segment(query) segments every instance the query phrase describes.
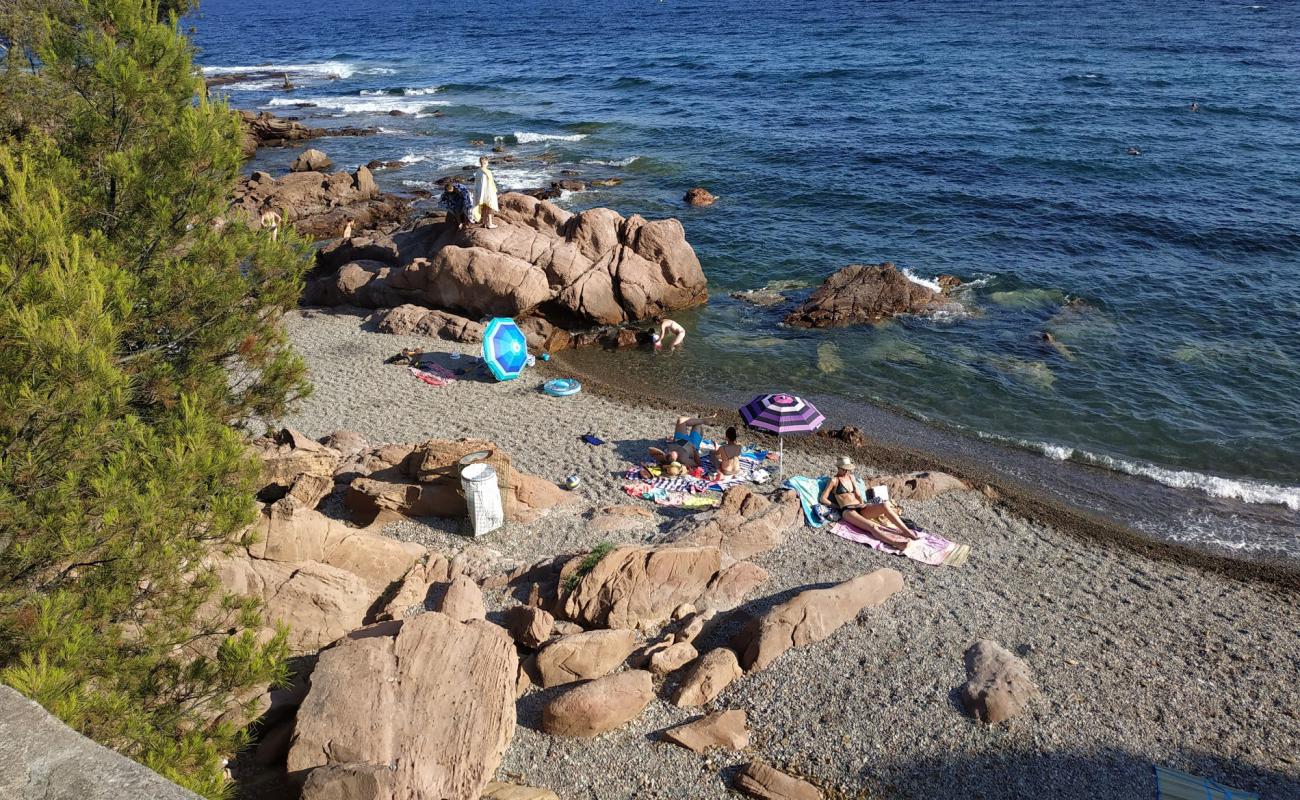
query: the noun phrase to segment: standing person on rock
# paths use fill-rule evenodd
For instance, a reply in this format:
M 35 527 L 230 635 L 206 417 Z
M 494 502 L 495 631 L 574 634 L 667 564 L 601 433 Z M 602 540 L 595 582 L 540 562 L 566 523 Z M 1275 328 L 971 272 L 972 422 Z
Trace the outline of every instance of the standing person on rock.
M 497 185 L 494 177 L 489 167 L 489 160 L 487 156 L 480 156 L 479 161 L 479 168 L 475 174 L 475 181 L 474 192 L 475 206 L 473 211 L 475 223 L 483 219 L 483 227 L 490 229 L 499 227 L 493 223 L 493 213 L 499 211 Z

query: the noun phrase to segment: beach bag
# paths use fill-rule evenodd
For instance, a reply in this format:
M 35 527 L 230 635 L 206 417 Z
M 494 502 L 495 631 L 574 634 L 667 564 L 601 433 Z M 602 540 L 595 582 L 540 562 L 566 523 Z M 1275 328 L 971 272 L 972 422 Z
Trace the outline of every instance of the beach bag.
M 474 536 L 478 537 L 502 527 L 504 520 L 504 510 L 496 471 L 488 464 L 480 462 L 468 465 L 461 471 L 461 481 Z

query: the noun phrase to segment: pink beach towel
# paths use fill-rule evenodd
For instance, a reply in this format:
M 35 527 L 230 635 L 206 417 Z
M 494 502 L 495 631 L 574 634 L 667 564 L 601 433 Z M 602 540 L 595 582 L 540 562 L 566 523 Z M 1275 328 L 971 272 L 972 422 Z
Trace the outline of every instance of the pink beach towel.
M 432 386 L 441 387 L 455 381 L 454 372 L 437 364 L 427 363 L 426 364 L 414 365 L 408 367 L 409 372 L 418 379 Z
M 952 542 L 936 534 L 917 528 L 912 529 L 923 536 L 911 543 L 901 552 L 848 524 L 841 522 L 836 522 L 830 526 L 830 532 L 845 539 L 869 546 L 876 550 L 902 556 L 930 565 L 962 566 L 969 556 L 969 546 Z

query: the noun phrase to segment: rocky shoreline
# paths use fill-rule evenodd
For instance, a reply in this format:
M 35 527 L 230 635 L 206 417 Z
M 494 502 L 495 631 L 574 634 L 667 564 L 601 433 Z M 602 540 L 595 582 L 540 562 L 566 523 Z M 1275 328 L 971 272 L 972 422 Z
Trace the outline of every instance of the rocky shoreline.
M 1111 546 L 1022 517 L 973 488 L 907 503 L 908 514 L 927 527 L 971 545 L 971 559 L 961 568 L 932 567 L 886 555 L 802 525 L 773 524 L 769 548 L 740 559 L 765 574 L 732 611 L 721 612 L 689 643 L 702 656 L 736 644 L 739 633 L 809 593 L 885 570 L 899 573 L 902 588 L 879 607 L 851 613 L 836 602 L 847 622 L 772 659 L 761 669 L 742 675 L 698 709 L 672 704 L 691 665 L 655 678 L 655 662 L 636 659 L 655 640 L 657 624 L 634 635 L 639 645 L 611 676 L 627 684 L 643 709 L 594 738 L 559 737 L 549 709 L 570 685 L 525 688 L 516 705 L 517 724 L 496 770 L 496 780 L 544 788 L 563 798 L 722 797 L 761 778 L 786 786 L 784 796 L 866 797 L 1148 797 L 1151 762 L 1208 774 L 1236 786 L 1284 795 L 1300 784 L 1300 769 L 1291 757 L 1300 729 L 1294 714 L 1296 589 Z M 399 346 L 473 353 L 474 346 L 372 332 L 357 312 L 305 310 L 287 319 L 290 334 L 310 365 L 316 391 L 286 423 L 318 438 L 343 427 L 357 430 L 373 443 L 473 436 L 500 444 L 520 470 L 554 482 L 575 471 L 585 479 L 564 504 L 528 524 L 514 524 L 480 540 L 467 539 L 449 520 L 406 518 L 383 527 L 380 534 L 427 548 L 449 561 L 498 564 L 475 574 L 486 618 L 524 638 L 513 609 L 529 606 L 531 581 L 510 583 L 519 568 L 609 543 L 626 548 L 667 547 L 691 521 L 680 509 L 645 508 L 626 515 L 608 510 L 629 504 L 620 491 L 622 467 L 663 431 L 670 413 L 661 403 L 591 392 L 557 400 L 536 392 L 537 378 L 499 384 L 462 380 L 441 388 L 429 387 L 383 359 Z M 986 638 L 1023 662 L 1035 691 L 1022 696 L 1019 716 L 990 726 L 967 715 L 958 691 L 969 680 L 978 685 L 978 658 L 965 653 Z M 708 714 L 743 710 L 748 741 L 739 751 L 716 746 L 699 755 L 672 741 L 666 730 Z M 788 471 L 821 475 L 837 441 L 819 440 L 808 449 L 787 449 Z M 738 744 L 735 719 L 706 718 L 713 734 Z M 556 620 L 574 615 L 593 623 L 584 601 L 554 609 Z M 638 670 L 649 668 L 651 696 L 639 696 Z M 577 437 L 593 431 L 612 444 L 591 448 Z M 764 765 L 811 784 L 782 783 Z M 670 670 L 679 656 L 659 656 L 660 669 Z M 533 641 L 516 644 L 527 663 Z

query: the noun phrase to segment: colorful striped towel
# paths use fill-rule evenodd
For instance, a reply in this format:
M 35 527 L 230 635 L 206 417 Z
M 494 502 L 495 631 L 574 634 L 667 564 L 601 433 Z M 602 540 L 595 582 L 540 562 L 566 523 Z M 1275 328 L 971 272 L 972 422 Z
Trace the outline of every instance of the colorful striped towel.
M 906 557 L 928 565 L 959 566 L 965 564 L 971 548 L 967 545 L 957 544 L 917 526 L 909 520 L 905 520 L 914 532 L 922 534 L 921 538 L 909 543 L 903 551 L 899 551 L 864 532 L 844 522 L 837 522 L 830 526 L 830 532 L 845 539 L 866 545 L 876 550 Z

